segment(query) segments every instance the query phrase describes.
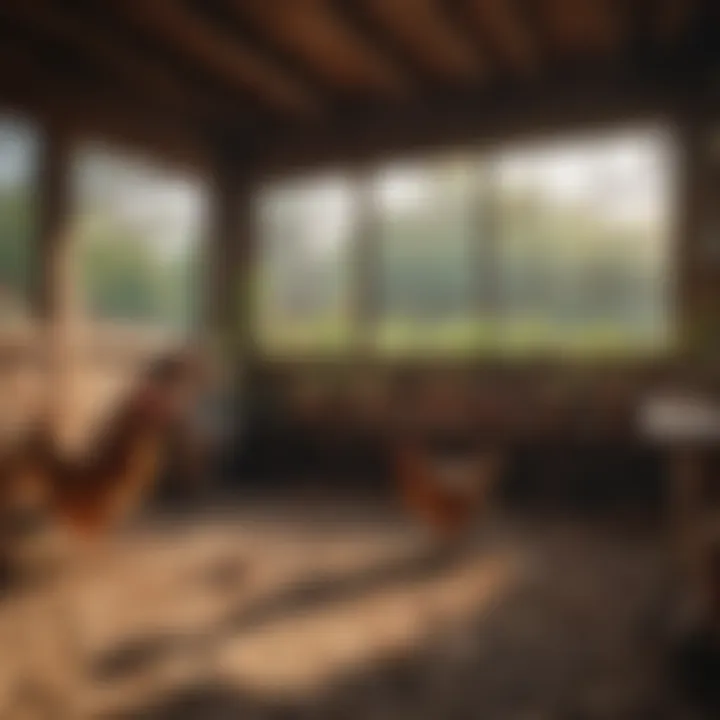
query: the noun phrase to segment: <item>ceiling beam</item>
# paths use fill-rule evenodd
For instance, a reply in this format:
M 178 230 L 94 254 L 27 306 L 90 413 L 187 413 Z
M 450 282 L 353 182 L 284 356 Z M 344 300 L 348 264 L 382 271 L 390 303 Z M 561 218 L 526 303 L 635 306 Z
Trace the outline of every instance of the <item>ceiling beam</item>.
M 365 39 L 347 20 L 337 4 L 328 0 L 283 0 L 277 3 L 237 0 L 227 0 L 235 15 L 258 29 L 274 45 L 279 46 L 292 53 L 312 68 L 313 73 L 323 78 L 337 89 L 348 92 L 378 92 L 394 95 L 403 94 L 407 88 L 407 81 L 402 70 L 370 44 Z
M 158 159 L 204 171 L 209 163 L 211 141 L 199 130 L 182 122 L 175 114 L 153 110 L 132 101 L 126 94 L 72 77 L 42 62 L 25 48 L 4 37 L 0 43 L 0 107 L 16 110 L 29 115 L 42 125 L 59 127 L 77 139 L 108 141 L 149 153 Z
M 692 23 L 694 17 L 699 10 L 697 0 L 655 0 L 655 2 L 649 5 L 646 9 L 648 23 L 654 40 L 664 47 L 672 46 L 680 42 Z
M 330 166 L 360 164 L 384 159 L 394 155 L 409 155 L 430 150 L 481 144 L 492 144 L 514 138 L 531 137 L 574 128 L 591 128 L 614 122 L 624 124 L 652 119 L 669 120 L 682 107 L 704 102 L 717 104 L 717 98 L 678 77 L 669 85 L 663 77 L 649 75 L 620 77 L 614 72 L 602 77 L 585 77 L 575 83 L 550 81 L 528 85 L 525 92 L 494 97 L 483 91 L 460 93 L 452 100 L 446 97 L 442 103 L 425 100 L 345 119 L 323 133 L 297 131 L 271 135 L 258 142 L 261 172 L 267 174 L 300 172 Z
M 422 65 L 413 54 L 409 53 L 406 48 L 395 35 L 389 32 L 375 21 L 363 0 L 328 0 L 332 6 L 339 19 L 350 29 L 366 48 L 392 65 L 396 72 L 402 76 L 406 90 L 415 90 L 428 83 L 427 68 Z
M 251 3 L 228 0 L 185 0 L 195 12 L 258 55 L 264 57 L 285 74 L 303 85 L 315 97 L 332 105 L 336 89 L 327 80 L 311 63 L 272 37 L 259 24 L 253 20 Z
M 40 46 L 49 40 L 85 58 L 91 67 L 103 69 L 122 82 L 125 87 L 148 102 L 173 108 L 191 117 L 222 119 L 228 108 L 220 104 L 217 99 L 202 92 L 190 89 L 164 65 L 142 54 L 118 41 L 117 34 L 107 32 L 103 28 L 82 15 L 63 5 L 47 0 L 8 0 L 0 4 L 0 16 L 21 24 L 36 35 Z
M 620 7 L 616 7 L 615 0 L 542 0 L 540 12 L 542 13 L 546 30 L 559 55 L 586 56 L 595 56 L 601 59 L 612 55 L 621 47 L 623 39 L 623 27 Z
M 243 91 L 250 91 L 262 101 L 274 109 L 292 112 L 300 116 L 313 114 L 319 107 L 318 99 L 312 96 L 310 91 L 268 60 L 254 52 L 205 21 L 179 0 L 116 0 L 112 7 L 141 29 L 171 45 L 176 51 L 192 58 L 229 84 Z
M 488 71 L 487 62 L 477 45 L 470 40 L 468 34 L 458 28 L 442 0 L 361 0 L 372 20 L 387 33 L 397 38 L 397 42 L 433 77 L 452 82 L 476 83 L 483 79 Z
M 658 67 L 671 74 L 685 73 L 688 82 L 699 86 L 705 83 L 715 83 L 720 65 L 720 5 L 713 0 L 690 0 L 678 3 L 673 0 L 627 0 L 626 17 L 630 39 L 630 49 L 637 64 L 646 67 Z
M 537 75 L 543 64 L 543 59 L 535 31 L 522 8 L 519 0 L 463 0 L 458 4 L 466 18 L 470 30 L 474 31 L 481 41 L 494 48 L 495 54 L 517 74 L 526 77 Z

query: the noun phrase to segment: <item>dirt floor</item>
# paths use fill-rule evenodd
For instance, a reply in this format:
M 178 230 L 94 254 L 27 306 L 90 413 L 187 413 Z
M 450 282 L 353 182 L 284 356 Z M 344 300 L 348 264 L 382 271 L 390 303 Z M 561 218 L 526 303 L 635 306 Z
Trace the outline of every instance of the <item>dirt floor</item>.
M 580 522 L 496 519 L 485 524 L 464 548 L 439 548 L 400 515 L 351 503 L 320 503 L 307 499 L 281 504 L 254 501 L 184 517 L 154 516 L 100 546 L 85 550 L 55 578 L 6 597 L 0 606 L 0 697 L 2 718 L 117 718 L 180 719 L 269 718 L 474 719 L 628 719 L 693 717 L 681 709 L 667 680 L 652 626 L 663 582 L 665 557 L 657 537 L 647 530 L 591 527 Z

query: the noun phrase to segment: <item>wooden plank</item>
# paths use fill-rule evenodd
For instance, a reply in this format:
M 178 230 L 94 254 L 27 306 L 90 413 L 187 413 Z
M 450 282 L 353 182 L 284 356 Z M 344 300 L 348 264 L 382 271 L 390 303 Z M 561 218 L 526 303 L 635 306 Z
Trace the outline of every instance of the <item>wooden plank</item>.
M 39 222 L 36 258 L 38 262 L 34 274 L 34 305 L 37 317 L 44 321 L 53 320 L 62 313 L 63 304 L 66 294 L 62 286 L 66 276 L 70 236 L 69 227 L 69 165 L 70 139 L 62 129 L 52 126 L 46 131 L 42 149 L 39 176 L 39 200 L 38 204 Z
M 709 124 L 702 114 L 695 112 L 687 112 L 681 117 L 677 134 L 676 203 L 673 215 L 675 222 L 672 239 L 675 249 L 675 289 L 678 300 L 675 310 L 681 333 L 681 346 L 687 349 L 693 346 L 692 330 L 696 325 L 698 308 L 697 297 L 703 290 L 702 273 L 707 267 L 707 258 L 703 257 L 701 246 L 704 224 L 707 220 L 703 206 L 703 196 L 707 183 L 707 141 L 709 134 Z
M 382 290 L 378 283 L 378 278 L 381 273 L 380 264 L 381 260 L 379 243 L 378 200 L 372 184 L 373 174 L 369 168 L 362 168 L 353 178 L 356 186 L 353 232 L 351 237 L 353 268 L 352 279 L 353 283 L 351 309 L 353 314 L 352 321 L 358 341 L 356 357 L 371 357 L 375 323 L 381 306 L 381 298 Z
M 112 7 L 131 21 L 138 27 L 163 40 L 175 50 L 198 62 L 230 84 L 244 91 L 250 91 L 265 103 L 273 108 L 303 115 L 311 114 L 319 108 L 319 100 L 313 97 L 309 91 L 270 62 L 247 48 L 238 40 L 219 31 L 182 4 L 173 0 L 117 0 Z
M 345 26 L 352 29 L 353 34 L 362 40 L 363 45 L 375 54 L 388 62 L 401 73 L 403 81 L 403 90 L 409 92 L 418 90 L 427 84 L 428 77 L 427 68 L 411 53 L 407 49 L 392 32 L 388 31 L 376 22 L 363 0 L 327 0 L 332 6 L 334 10 Z
M 48 40 L 54 41 L 87 58 L 90 67 L 102 67 L 121 81 L 123 85 L 145 100 L 157 105 L 165 105 L 181 111 L 190 116 L 224 118 L 228 110 L 228 106 L 220 102 L 218 98 L 198 89 L 192 89 L 161 62 L 121 43 L 117 33 L 108 32 L 88 18 L 48 0 L 9 0 L 0 5 L 0 16 L 19 22 L 35 33 L 40 47 Z
M 293 78 L 310 92 L 315 97 L 332 102 L 336 95 L 336 89 L 323 74 L 318 73 L 314 65 L 292 49 L 274 39 L 256 22 L 252 20 L 252 13 L 245 11 L 252 8 L 252 3 L 236 3 L 231 0 L 185 0 L 193 11 L 240 42 L 260 56 L 265 58 L 286 75 Z
M 217 401 L 232 410 L 225 419 L 226 426 L 222 431 L 226 439 L 236 439 L 235 421 L 238 415 L 236 405 L 240 392 L 247 389 L 255 355 L 252 326 L 254 284 L 251 278 L 256 237 L 254 230 L 254 188 L 244 173 L 227 162 L 227 158 L 217 157 L 211 177 L 210 211 L 207 240 L 204 247 L 205 269 L 202 292 L 203 302 L 203 322 L 202 335 L 213 370 L 212 391 Z
M 493 43 L 505 61 L 509 63 L 513 70 L 523 75 L 535 75 L 540 69 L 543 62 L 535 35 L 536 29 L 531 26 L 527 17 L 521 9 L 518 0 L 468 0 L 465 4 L 467 13 L 479 31 L 481 38 L 492 38 Z
M 330 2 L 322 0 L 281 0 L 275 3 L 239 0 L 228 0 L 238 16 L 255 25 L 273 42 L 295 53 L 311 66 L 314 72 L 340 88 L 353 91 L 379 91 L 396 94 L 408 87 L 402 71 L 363 40 L 360 33 L 346 23 Z
M 560 54 L 608 56 L 617 51 L 621 45 L 623 36 L 621 9 L 611 0 L 542 0 L 541 13 L 545 20 L 544 24 L 552 42 Z
M 698 77 L 703 71 L 711 68 L 717 57 L 717 33 L 720 26 L 720 7 L 711 0 L 690 0 L 677 3 L 673 0 L 628 0 L 623 7 L 626 29 L 628 54 L 638 65 L 665 64 L 676 62 L 687 64 L 695 63 L 699 69 Z
M 648 23 L 651 29 L 651 36 L 662 46 L 672 46 L 680 42 L 690 27 L 699 10 L 699 0 L 657 0 L 645 9 Z
M 232 300 L 236 290 L 234 280 L 240 255 L 239 214 L 237 203 L 239 192 L 235 173 L 223 163 L 216 162 L 210 177 L 209 194 L 209 213 L 206 240 L 204 245 L 205 271 L 202 282 L 201 294 L 202 298 L 202 327 L 209 336 L 211 344 L 218 342 L 225 345 L 228 339 L 226 335 L 235 323 L 236 309 Z
M 469 40 L 469 36 L 455 25 L 441 0 L 362 0 L 378 24 L 393 34 L 432 74 L 445 80 L 471 82 L 479 81 L 487 72 L 487 63 L 481 56 L 481 50 Z

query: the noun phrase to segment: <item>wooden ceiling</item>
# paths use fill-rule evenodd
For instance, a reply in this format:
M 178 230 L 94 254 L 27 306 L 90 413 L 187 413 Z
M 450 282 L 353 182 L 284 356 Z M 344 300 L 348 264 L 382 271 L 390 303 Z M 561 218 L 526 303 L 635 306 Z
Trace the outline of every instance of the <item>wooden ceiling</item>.
M 696 84 L 715 72 L 719 4 L 713 0 L 61 0 L 1 0 L 0 11 L 0 99 L 50 110 L 69 120 L 123 124 L 181 144 L 191 140 L 217 148 L 269 148 L 281 139 L 311 137 L 317 143 L 326 137 L 362 138 L 363 128 L 393 123 L 398 136 L 419 117 L 472 106 L 477 114 L 526 99 L 528 107 L 561 91 L 569 98 L 577 88 L 632 80 L 636 87 Z

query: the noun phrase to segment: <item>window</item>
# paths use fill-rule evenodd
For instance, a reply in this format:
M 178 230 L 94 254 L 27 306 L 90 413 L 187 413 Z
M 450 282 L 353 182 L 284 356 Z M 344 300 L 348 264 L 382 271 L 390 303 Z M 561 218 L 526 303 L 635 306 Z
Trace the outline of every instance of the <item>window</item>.
M 31 125 L 18 119 L 6 117 L 0 119 L 0 321 L 24 313 L 30 287 L 30 273 L 34 235 L 35 201 L 35 184 L 37 173 L 39 138 Z
M 476 341 L 477 325 L 474 321 L 474 291 L 475 273 L 473 249 L 479 239 L 474 194 L 477 166 L 461 158 L 448 158 L 412 165 L 394 166 L 379 172 L 373 182 L 377 216 L 378 268 L 376 334 L 379 350 L 391 353 L 412 351 L 433 353 L 471 348 Z
M 349 255 L 354 216 L 351 183 L 344 177 L 323 177 L 300 183 L 288 183 L 262 193 L 259 208 L 259 227 L 262 240 L 259 256 L 258 281 L 258 332 L 263 346 L 277 352 L 336 351 L 347 344 L 349 335 L 350 266 L 352 260 Z
M 505 352 L 557 354 L 639 352 L 666 347 L 670 340 L 670 236 L 672 200 L 670 181 L 672 176 L 666 139 L 651 134 L 622 136 L 500 153 L 496 160 L 495 226 L 498 257 L 498 287 L 499 342 Z
M 195 321 L 199 239 L 203 207 L 203 193 L 199 183 L 140 161 L 98 148 L 85 148 L 78 155 L 75 167 L 76 227 L 79 237 L 79 246 L 82 297 L 79 301 L 84 310 L 95 320 L 120 321 L 184 330 Z
M 531 146 L 437 156 L 414 162 L 386 165 L 353 179 L 339 177 L 271 186 L 262 195 L 260 204 L 261 270 L 261 345 L 267 348 L 301 349 L 305 352 L 352 351 L 370 326 L 371 348 L 380 355 L 489 354 L 503 356 L 626 356 L 666 350 L 672 344 L 672 258 L 671 237 L 674 175 L 671 138 L 658 129 Z M 371 317 L 355 311 L 361 287 L 371 297 Z M 358 252 L 357 243 L 369 243 L 371 252 Z

